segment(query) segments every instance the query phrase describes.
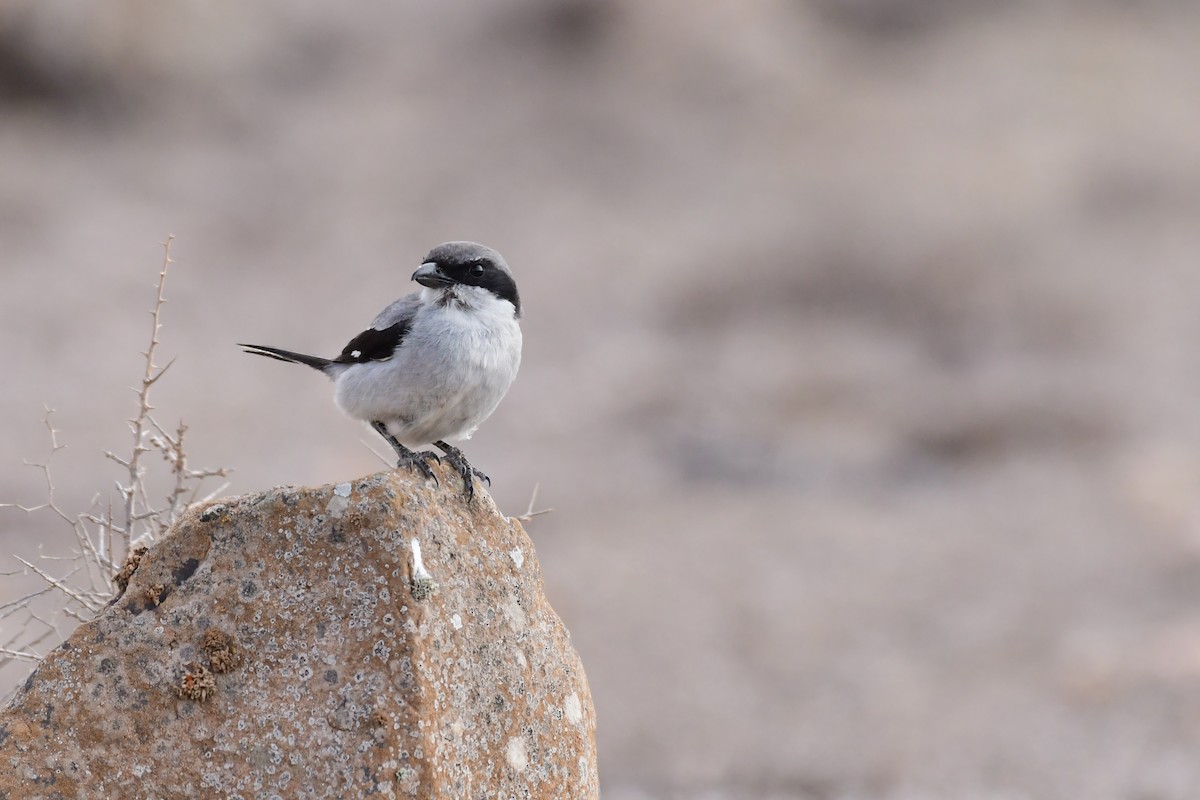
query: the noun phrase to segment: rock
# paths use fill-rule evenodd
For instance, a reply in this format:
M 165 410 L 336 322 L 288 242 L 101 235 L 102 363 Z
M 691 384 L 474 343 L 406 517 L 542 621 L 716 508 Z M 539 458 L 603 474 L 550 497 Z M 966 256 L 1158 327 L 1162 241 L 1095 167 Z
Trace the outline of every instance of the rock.
M 441 490 L 404 472 L 386 472 L 336 486 L 278 489 L 192 509 L 165 539 L 143 554 L 123 593 L 97 618 L 81 626 L 37 668 L 0 716 L 0 798 L 223 797 L 599 798 L 593 708 L 585 675 L 565 628 L 545 598 L 534 548 L 519 523 L 503 517 L 483 490 L 467 505 L 448 470 L 441 471 Z

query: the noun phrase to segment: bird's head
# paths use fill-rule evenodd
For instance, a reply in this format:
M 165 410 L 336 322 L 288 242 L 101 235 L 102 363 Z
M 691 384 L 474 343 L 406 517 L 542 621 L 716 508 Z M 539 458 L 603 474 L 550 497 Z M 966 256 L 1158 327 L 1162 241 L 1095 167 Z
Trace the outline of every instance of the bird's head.
M 512 305 L 515 316 L 519 317 L 521 308 L 518 291 L 510 270 L 503 258 L 496 250 L 473 242 L 459 241 L 443 243 L 432 249 L 412 276 L 412 280 L 439 294 L 443 303 L 457 302 L 464 305 L 477 306 L 483 302 L 506 301 Z

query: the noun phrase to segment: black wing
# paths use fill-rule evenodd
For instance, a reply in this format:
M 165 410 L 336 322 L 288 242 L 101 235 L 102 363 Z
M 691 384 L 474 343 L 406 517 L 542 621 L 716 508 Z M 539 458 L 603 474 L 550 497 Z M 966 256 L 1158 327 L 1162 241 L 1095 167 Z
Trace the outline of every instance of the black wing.
M 387 360 L 391 358 L 411 328 L 412 320 L 403 320 L 383 329 L 369 328 L 352 339 L 337 358 L 332 361 L 336 364 L 348 364 Z

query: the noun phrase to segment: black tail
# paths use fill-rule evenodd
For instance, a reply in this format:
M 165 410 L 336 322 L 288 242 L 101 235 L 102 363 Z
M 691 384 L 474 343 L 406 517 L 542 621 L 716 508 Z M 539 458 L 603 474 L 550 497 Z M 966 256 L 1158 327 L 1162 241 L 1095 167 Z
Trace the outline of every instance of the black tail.
M 246 348 L 244 352 L 267 357 L 286 362 L 302 364 L 323 372 L 333 361 L 328 359 L 270 347 L 240 343 L 237 345 Z

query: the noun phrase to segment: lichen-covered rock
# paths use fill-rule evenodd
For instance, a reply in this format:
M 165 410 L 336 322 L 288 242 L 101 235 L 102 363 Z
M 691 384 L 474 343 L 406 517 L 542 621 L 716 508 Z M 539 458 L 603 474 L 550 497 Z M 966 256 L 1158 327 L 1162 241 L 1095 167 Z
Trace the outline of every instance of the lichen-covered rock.
M 350 483 L 312 489 L 284 488 L 196 508 L 140 560 L 122 595 L 98 618 L 82 626 L 33 673 L 0 718 L 0 798 L 358 798 L 598 798 L 594 738 L 595 717 L 586 678 L 563 625 L 544 598 L 537 559 L 521 525 L 500 515 L 484 491 L 467 505 L 447 472 L 440 472 L 441 491 L 402 472 L 385 472 Z

